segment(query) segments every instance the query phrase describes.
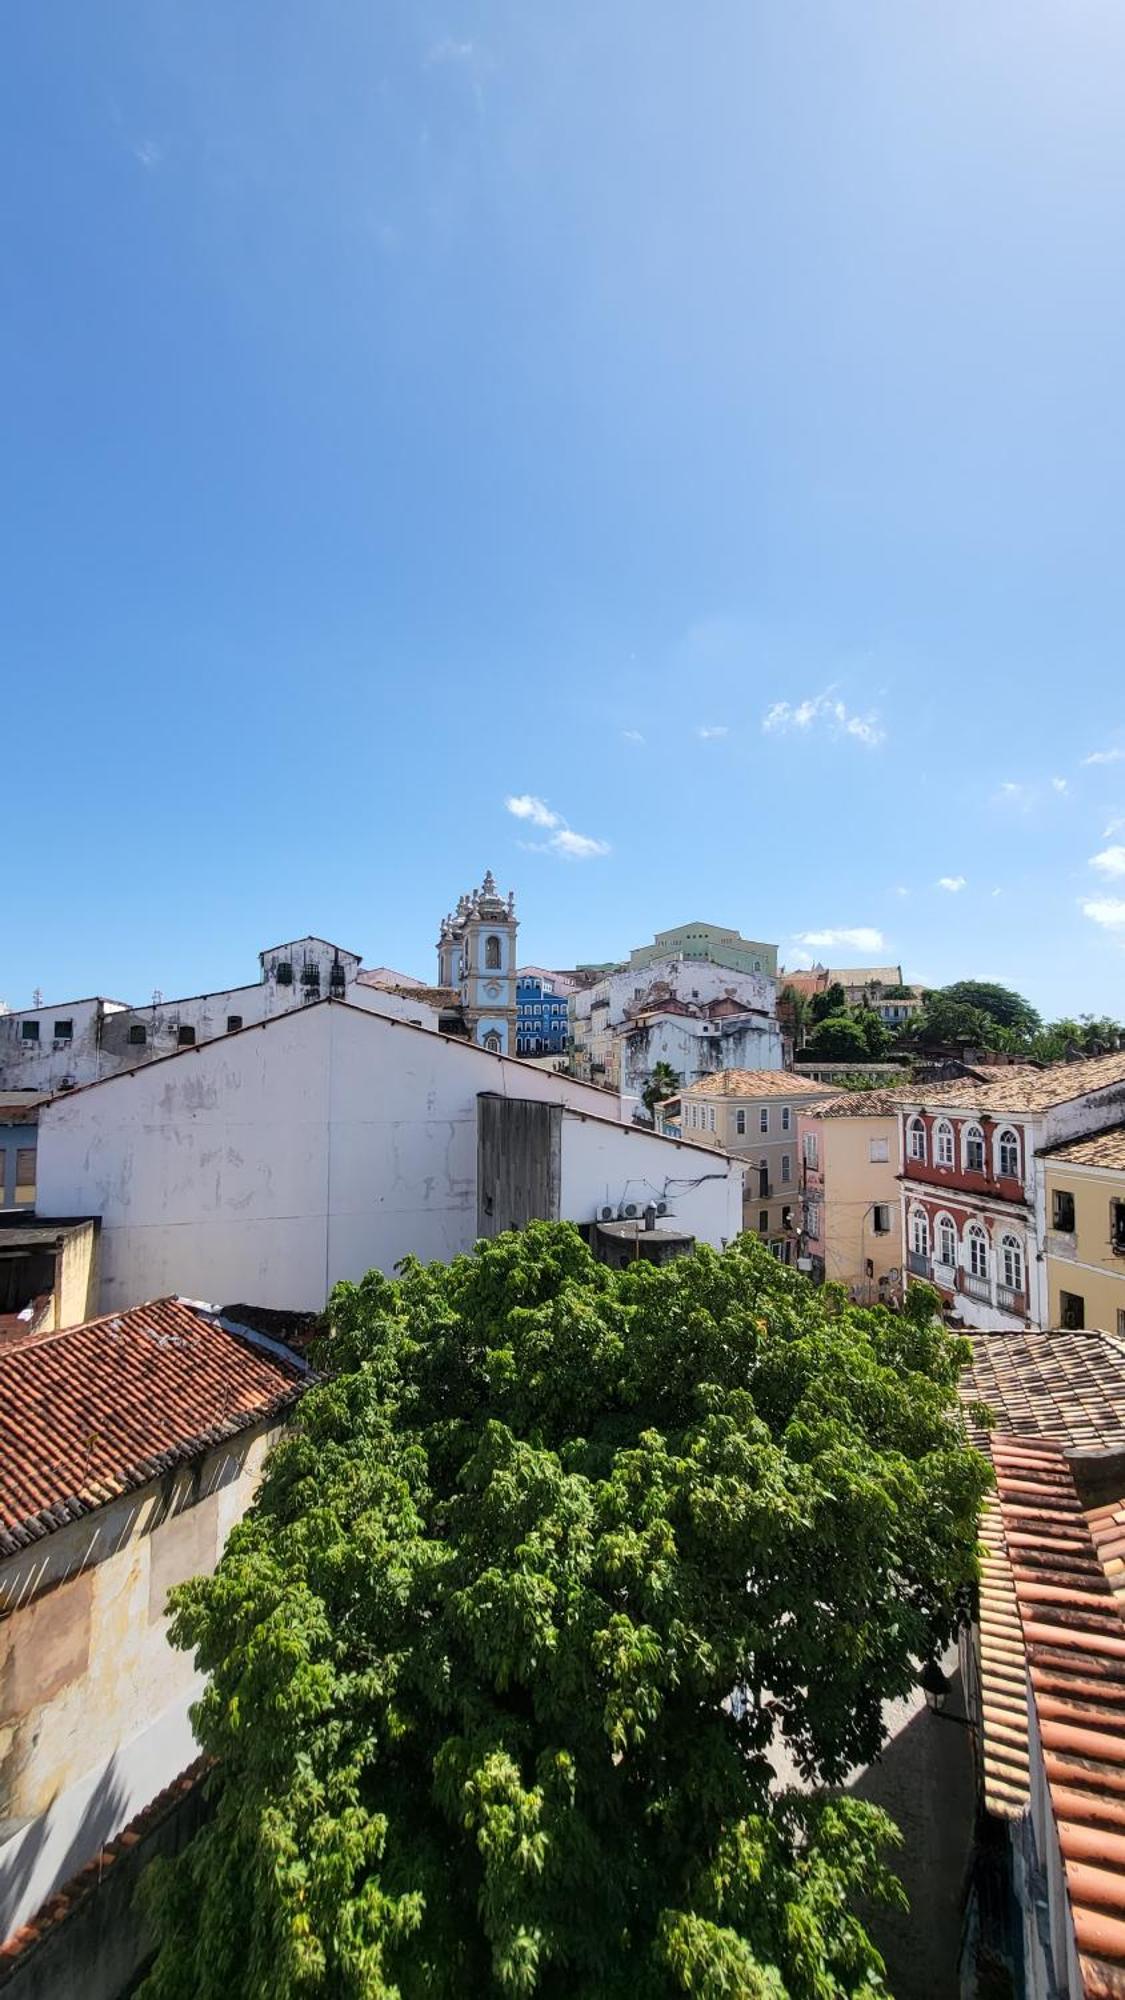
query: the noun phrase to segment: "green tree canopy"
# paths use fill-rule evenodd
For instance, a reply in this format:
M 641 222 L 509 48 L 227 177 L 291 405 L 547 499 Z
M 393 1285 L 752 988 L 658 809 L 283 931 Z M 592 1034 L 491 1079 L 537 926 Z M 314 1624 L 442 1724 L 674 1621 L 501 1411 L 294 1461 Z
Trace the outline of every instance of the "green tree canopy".
M 869 1804 L 821 1793 L 775 1792 L 769 1759 L 782 1749 L 810 1780 L 835 1781 L 881 1747 L 883 1702 L 913 1686 L 917 1664 L 952 1632 L 958 1590 L 974 1575 L 975 1520 L 988 1473 L 955 1422 L 955 1378 L 967 1351 L 933 1318 L 934 1295 L 915 1290 L 905 1315 L 857 1307 L 785 1270 L 750 1238 L 658 1268 L 640 1262 L 618 1274 L 595 1263 L 573 1227 L 537 1223 L 452 1262 L 336 1288 L 326 1381 L 310 1391 L 214 1574 L 175 1592 L 174 1636 L 211 1676 L 196 1713 L 200 1741 L 215 1758 L 213 1816 L 177 1861 L 157 1864 L 149 1892 L 161 1942 L 144 2000 L 390 2000 L 539 1995 L 565 2000 L 670 2000 L 676 1995 L 822 2000 L 882 1993 L 880 1962 L 854 1912 L 857 1900 L 895 1893 L 881 1857 L 890 1823 Z
M 912 1038 L 924 1043 L 969 1043 L 983 1047 L 1031 1053 L 1031 1045 L 1041 1026 L 1039 1015 L 1021 995 L 997 983 L 966 980 L 925 993 L 923 1009 L 916 1015 L 909 1032 Z
M 831 1017 L 847 1014 L 847 1000 L 844 987 L 838 982 L 834 982 L 824 991 L 813 996 L 811 1003 L 811 1018 L 814 1023 L 819 1023 Z
M 680 1090 L 681 1077 L 670 1064 L 662 1060 L 657 1062 L 648 1081 L 641 1093 L 641 1099 L 650 1115 L 654 1114 L 656 1105 L 663 1100 L 673 1096 Z
M 953 1004 L 971 1007 L 986 1015 L 999 1027 L 1011 1030 L 1025 1038 L 1034 1034 L 1041 1026 L 1039 1014 L 1022 995 L 1001 984 L 968 979 L 956 982 L 942 990 L 946 999 Z
M 842 1013 L 822 1020 L 812 1031 L 806 1043 L 806 1051 L 819 1061 L 832 1062 L 867 1062 L 871 1056 L 868 1035 L 862 1021 L 855 1016 Z

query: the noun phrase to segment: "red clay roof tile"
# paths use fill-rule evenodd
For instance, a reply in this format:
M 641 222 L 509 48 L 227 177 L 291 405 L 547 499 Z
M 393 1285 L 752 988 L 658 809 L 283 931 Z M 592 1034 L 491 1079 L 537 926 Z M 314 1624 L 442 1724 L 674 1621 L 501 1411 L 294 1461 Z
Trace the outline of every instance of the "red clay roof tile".
M 161 1300 L 60 1332 L 32 1338 L 0 1350 L 0 1556 L 10 1554 L 289 1406 L 301 1392 L 306 1366 L 224 1326 L 216 1312 L 175 1298 Z

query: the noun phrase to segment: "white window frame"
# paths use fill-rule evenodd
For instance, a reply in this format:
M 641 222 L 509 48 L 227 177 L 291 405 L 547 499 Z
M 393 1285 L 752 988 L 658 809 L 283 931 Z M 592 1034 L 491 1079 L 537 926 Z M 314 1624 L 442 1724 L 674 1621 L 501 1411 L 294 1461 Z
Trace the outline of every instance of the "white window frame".
M 965 1268 L 975 1278 L 987 1280 L 990 1274 L 989 1265 L 989 1249 L 987 1233 L 980 1224 L 972 1223 L 966 1226 L 965 1237 L 966 1250 L 965 1257 Z
M 924 1208 L 914 1207 L 910 1214 L 910 1246 L 913 1254 L 928 1258 L 930 1254 L 930 1227 L 928 1214 Z
M 998 1178 L 1007 1178 L 1019 1180 L 1021 1176 L 1022 1150 L 1019 1133 L 1013 1127 L 1005 1126 L 997 1133 L 995 1143 L 995 1170 Z M 1005 1151 L 1014 1148 L 1015 1164 L 1014 1169 L 1008 1171 L 1003 1164 Z
M 974 1121 L 964 1126 L 962 1132 L 962 1167 L 964 1172 L 986 1172 L 987 1154 L 983 1129 L 979 1124 Z M 979 1141 L 981 1158 L 979 1166 L 972 1166 L 969 1162 L 969 1146 L 973 1141 Z
M 935 1220 L 934 1233 L 934 1261 L 947 1269 L 956 1269 L 958 1253 L 958 1236 L 956 1224 L 950 1215 L 944 1211 L 939 1213 Z M 950 1252 L 948 1256 L 943 1253 L 948 1246 Z M 951 1240 L 948 1244 L 944 1240 L 947 1236 Z
M 737 1136 L 745 1136 L 746 1132 L 746 1112 L 744 1108 L 736 1109 L 735 1118 L 735 1128 Z
M 1026 1279 L 1026 1260 L 1022 1240 L 1009 1231 L 1001 1238 L 1000 1251 L 1002 1281 L 1007 1289 L 1021 1294 L 1025 1291 Z
M 920 1116 L 916 1115 L 910 1119 L 907 1130 L 909 1159 L 920 1164 L 926 1164 L 928 1155 L 926 1130 L 924 1122 Z
M 791 1129 L 791 1107 L 786 1105 L 781 1108 L 781 1130 L 783 1134 L 787 1134 Z
M 787 1152 L 781 1155 L 781 1184 L 790 1184 L 792 1180 L 792 1164 L 791 1155 Z
M 759 1131 L 761 1135 L 768 1135 L 770 1128 L 770 1115 L 768 1106 L 761 1106 L 759 1113 Z
M 936 1167 L 954 1168 L 956 1159 L 955 1142 L 953 1126 L 947 1119 L 940 1119 L 934 1125 L 934 1163 Z
M 818 1134 L 813 1131 L 806 1131 L 803 1136 L 802 1143 L 804 1164 L 814 1171 L 818 1171 Z

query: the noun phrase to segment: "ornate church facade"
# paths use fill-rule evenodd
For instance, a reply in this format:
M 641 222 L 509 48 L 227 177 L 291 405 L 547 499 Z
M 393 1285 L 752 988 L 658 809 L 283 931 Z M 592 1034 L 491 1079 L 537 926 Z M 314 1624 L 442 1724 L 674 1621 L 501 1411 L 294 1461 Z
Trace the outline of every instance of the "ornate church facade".
M 487 872 L 481 887 L 461 896 L 455 910 L 442 920 L 438 943 L 438 987 L 457 991 L 468 1039 L 496 1054 L 515 1055 L 517 1043 L 517 921 L 513 891 L 505 898 L 500 895 L 491 871 Z

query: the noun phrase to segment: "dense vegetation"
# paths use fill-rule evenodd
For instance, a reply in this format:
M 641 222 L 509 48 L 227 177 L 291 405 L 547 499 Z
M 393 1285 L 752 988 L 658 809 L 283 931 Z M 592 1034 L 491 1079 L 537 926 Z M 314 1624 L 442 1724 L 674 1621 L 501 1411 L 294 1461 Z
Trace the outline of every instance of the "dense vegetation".
M 537 1224 L 452 1262 L 336 1288 L 327 1380 L 311 1390 L 214 1575 L 178 1590 L 173 1632 L 210 1673 L 197 1730 L 217 1762 L 213 1817 L 184 1854 L 149 1878 L 161 1945 L 144 2000 L 286 2000 L 293 1995 L 449 2000 L 488 1994 L 635 2000 L 680 1995 L 816 2000 L 883 1993 L 879 1957 L 855 1914 L 856 1903 L 897 1893 L 882 1857 L 894 1830 L 874 1807 L 815 1790 L 879 1751 L 884 1700 L 904 1693 L 955 1622 L 958 1594 L 974 1572 L 975 1520 L 987 1473 L 953 1420 L 962 1347 L 931 1317 L 932 1295 L 917 1291 L 905 1316 L 857 1307 L 785 1270 L 755 1242 L 616 1274 L 596 1264 L 570 1226 Z M 779 1790 L 771 1767 L 783 1756 L 808 1788 Z

